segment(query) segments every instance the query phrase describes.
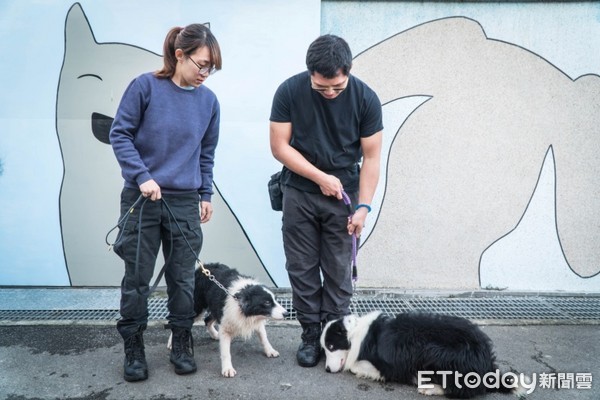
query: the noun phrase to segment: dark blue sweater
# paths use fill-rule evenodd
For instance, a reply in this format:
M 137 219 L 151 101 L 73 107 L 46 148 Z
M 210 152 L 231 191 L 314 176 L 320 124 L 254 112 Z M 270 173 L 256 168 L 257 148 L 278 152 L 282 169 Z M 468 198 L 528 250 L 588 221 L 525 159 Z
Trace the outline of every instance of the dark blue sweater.
M 192 90 L 181 89 L 169 79 L 156 78 L 152 73 L 146 73 L 132 80 L 122 98 L 110 132 L 110 141 L 121 168 L 126 187 L 138 189 L 139 185 L 151 179 L 155 180 L 163 193 L 175 193 L 198 191 L 203 201 L 210 201 L 213 190 L 213 171 L 215 150 L 218 141 L 220 117 L 219 103 L 214 93 L 203 85 Z

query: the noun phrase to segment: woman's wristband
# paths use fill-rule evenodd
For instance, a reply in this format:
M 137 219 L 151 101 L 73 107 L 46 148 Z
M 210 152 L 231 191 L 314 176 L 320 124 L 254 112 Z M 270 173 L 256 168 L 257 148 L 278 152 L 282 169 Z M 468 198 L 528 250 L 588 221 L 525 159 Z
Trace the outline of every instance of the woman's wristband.
M 363 207 L 367 209 L 368 213 L 372 212 L 371 211 L 371 207 L 370 205 L 361 203 L 362 204 L 358 204 L 355 208 L 355 210 L 358 210 L 359 208 L 363 208 Z

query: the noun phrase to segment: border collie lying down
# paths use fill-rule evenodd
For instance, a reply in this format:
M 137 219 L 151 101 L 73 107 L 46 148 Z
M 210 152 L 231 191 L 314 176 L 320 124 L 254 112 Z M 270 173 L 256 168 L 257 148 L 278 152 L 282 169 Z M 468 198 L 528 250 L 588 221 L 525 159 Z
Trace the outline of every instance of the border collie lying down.
M 267 318 L 282 319 L 289 314 L 276 300 L 274 294 L 263 285 L 252 278 L 239 274 L 238 271 L 220 263 L 213 263 L 204 265 L 219 282 L 230 292 L 230 296 L 213 282 L 198 268 L 195 273 L 194 308 L 197 322 L 206 312 L 205 322 L 208 333 L 214 339 L 219 341 L 222 375 L 226 377 L 235 377 L 236 371 L 232 366 L 230 347 L 233 338 L 240 337 L 247 339 L 256 331 L 267 357 L 278 357 L 279 353 L 273 348 L 268 339 L 265 326 Z M 219 325 L 219 332 L 215 327 L 215 323 Z M 167 347 L 171 347 L 171 336 Z
M 326 323 L 320 339 L 326 355 L 326 371 L 333 372 L 348 370 L 362 378 L 417 385 L 419 393 L 426 395 L 445 395 L 451 398 L 470 398 L 490 391 L 513 392 L 519 397 L 525 396 L 525 388 L 514 379 L 517 375 L 512 373 L 503 381 L 496 365 L 491 340 L 482 330 L 464 318 L 426 313 L 403 313 L 394 317 L 383 315 L 379 310 L 360 317 L 351 315 Z M 521 374 L 521 379 L 528 384 L 530 379 Z M 476 386 L 477 376 L 482 379 Z M 496 384 L 492 382 L 495 376 Z

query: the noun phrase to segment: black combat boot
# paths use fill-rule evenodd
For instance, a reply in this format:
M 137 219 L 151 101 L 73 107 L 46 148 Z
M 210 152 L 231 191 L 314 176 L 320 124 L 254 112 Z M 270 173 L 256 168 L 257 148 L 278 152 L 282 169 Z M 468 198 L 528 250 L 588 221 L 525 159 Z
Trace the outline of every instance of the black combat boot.
M 297 351 L 297 361 L 300 366 L 305 367 L 313 367 L 317 365 L 320 359 L 321 353 L 320 343 L 321 327 L 321 323 L 301 323 L 303 328 L 303 332 L 301 336 L 302 342 Z
M 172 346 L 170 356 L 170 362 L 174 364 L 175 368 L 175 373 L 181 375 L 193 373 L 198 369 L 194 358 L 193 341 L 192 334 L 190 329 L 183 328 L 167 325 L 166 328 L 170 328 L 172 331 Z
M 124 340 L 124 349 L 125 353 L 124 368 L 124 379 L 129 382 L 145 380 L 148 378 L 148 368 L 145 356 L 145 350 L 143 338 L 143 333 L 144 327 L 140 327 L 136 333 Z

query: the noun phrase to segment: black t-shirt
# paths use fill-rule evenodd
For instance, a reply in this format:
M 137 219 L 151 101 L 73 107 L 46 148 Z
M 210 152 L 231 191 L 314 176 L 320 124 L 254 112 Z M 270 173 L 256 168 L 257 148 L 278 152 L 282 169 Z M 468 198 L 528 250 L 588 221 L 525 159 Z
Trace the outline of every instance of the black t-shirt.
M 310 73 L 305 71 L 286 80 L 278 87 L 273 100 L 270 122 L 292 122 L 292 134 L 290 145 L 297 150 L 311 163 L 324 172 L 337 176 L 341 181 L 346 192 L 358 192 L 359 170 L 358 163 L 362 157 L 360 138 L 371 136 L 383 129 L 381 104 L 375 92 L 359 79 L 350 74 L 346 89 L 333 99 L 327 99 L 311 88 Z M 284 167 L 282 175 L 282 183 L 307 192 L 320 193 L 320 188 L 313 182 L 296 174 Z

